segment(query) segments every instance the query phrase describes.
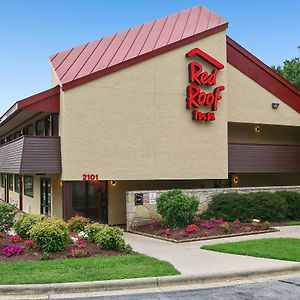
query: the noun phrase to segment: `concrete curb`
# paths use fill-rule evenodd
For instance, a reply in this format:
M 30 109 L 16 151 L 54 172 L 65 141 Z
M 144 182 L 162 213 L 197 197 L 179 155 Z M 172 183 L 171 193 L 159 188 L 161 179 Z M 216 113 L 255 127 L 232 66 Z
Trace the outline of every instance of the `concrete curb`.
M 300 264 L 295 266 L 270 268 L 261 270 L 241 271 L 228 273 L 224 272 L 216 274 L 200 275 L 180 275 L 160 277 L 155 277 L 132 279 L 109 280 L 105 281 L 84 282 L 64 283 L 42 284 L 5 285 L 0 285 L 0 295 L 34 295 L 66 293 L 74 293 L 108 291 L 126 289 L 138 289 L 164 286 L 208 283 L 237 280 L 241 279 L 258 277 L 282 275 L 284 274 L 300 272 Z

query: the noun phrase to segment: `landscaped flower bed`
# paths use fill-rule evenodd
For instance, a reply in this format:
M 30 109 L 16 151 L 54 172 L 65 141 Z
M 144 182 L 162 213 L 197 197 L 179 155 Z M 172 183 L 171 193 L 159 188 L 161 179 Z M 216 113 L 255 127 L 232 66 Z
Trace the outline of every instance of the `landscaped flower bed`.
M 238 219 L 233 222 L 227 222 L 222 219 L 212 219 L 210 220 L 197 221 L 187 226 L 178 228 L 168 228 L 164 226 L 160 223 L 156 221 L 151 222 L 146 225 L 133 228 L 130 231 L 134 233 L 137 233 L 158 238 L 163 239 L 180 242 L 214 238 L 238 235 L 244 235 L 249 234 L 270 232 L 277 231 L 273 228 L 269 227 L 269 223 L 241 223 Z
M 27 261 L 38 260 L 73 258 L 79 258 L 91 256 L 115 256 L 126 255 L 132 252 L 132 248 L 126 244 L 123 236 L 123 232 L 120 228 L 112 227 L 104 224 L 94 223 L 89 219 L 79 216 L 73 217 L 66 222 L 61 219 L 54 217 L 41 215 L 27 214 L 21 215 L 18 219 L 14 220 L 15 208 L 0 203 L 0 262 Z M 14 230 L 15 234 L 8 234 L 10 228 Z
M 106 250 L 102 249 L 96 244 L 83 239 L 78 238 L 78 236 L 71 233 L 75 239 L 72 242 L 71 238 L 66 249 L 62 251 L 57 251 L 52 253 L 48 253 L 38 249 L 32 240 L 24 240 L 20 239 L 17 243 L 11 243 L 11 236 L 3 235 L 0 239 L 0 262 L 28 261 L 34 260 L 53 259 L 75 258 L 97 256 L 117 256 L 124 255 L 128 254 L 128 251 L 124 249 L 118 250 Z

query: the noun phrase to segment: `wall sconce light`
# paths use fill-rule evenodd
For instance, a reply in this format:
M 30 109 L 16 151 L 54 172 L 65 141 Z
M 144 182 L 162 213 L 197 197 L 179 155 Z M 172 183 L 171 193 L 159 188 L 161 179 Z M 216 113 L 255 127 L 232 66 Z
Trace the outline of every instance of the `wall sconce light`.
M 260 133 L 261 129 L 260 130 L 260 126 L 256 126 L 255 128 L 255 132 L 258 133 Z
M 110 182 L 112 186 L 115 186 L 116 184 L 116 180 L 111 180 L 111 182 Z
M 238 183 L 238 178 L 239 177 L 235 176 L 233 178 L 233 183 L 236 184 Z
M 278 109 L 279 105 L 279 103 L 277 103 L 273 102 L 272 105 L 273 110 L 274 109 Z

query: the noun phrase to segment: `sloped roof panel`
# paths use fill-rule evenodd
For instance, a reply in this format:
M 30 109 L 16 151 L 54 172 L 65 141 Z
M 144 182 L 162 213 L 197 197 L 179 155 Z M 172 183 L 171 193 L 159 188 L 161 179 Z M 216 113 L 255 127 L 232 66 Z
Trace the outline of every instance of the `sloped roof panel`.
M 174 48 L 176 43 L 187 39 L 187 42 L 191 42 L 190 38 L 195 36 L 195 40 L 201 38 L 199 34 L 203 33 L 211 29 L 219 29 L 208 34 L 210 34 L 227 28 L 227 22 L 204 7 L 197 6 L 132 28 L 111 36 L 105 37 L 99 40 L 52 55 L 50 59 L 52 65 L 63 88 L 65 84 L 81 79 L 88 76 L 92 79 L 102 76 L 110 68 L 116 69 L 116 65 L 125 66 L 132 64 L 131 60 L 136 59 L 141 62 L 142 57 L 148 58 L 159 54 L 159 51 L 165 51 L 168 46 Z

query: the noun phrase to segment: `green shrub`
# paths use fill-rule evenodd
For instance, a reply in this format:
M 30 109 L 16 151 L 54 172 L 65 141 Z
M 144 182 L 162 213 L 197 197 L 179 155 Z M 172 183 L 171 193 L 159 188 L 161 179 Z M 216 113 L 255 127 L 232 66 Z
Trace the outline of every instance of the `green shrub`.
M 250 193 L 248 197 L 251 197 L 251 201 L 254 212 L 252 217 L 263 221 L 282 221 L 286 219 L 287 211 L 287 204 L 285 200 L 277 194 L 268 192 L 257 192 L 255 193 Z
M 300 193 L 289 191 L 280 191 L 275 193 L 280 196 L 282 198 L 287 202 L 288 209 L 287 214 L 287 219 L 290 220 L 300 220 Z
M 29 232 L 30 232 L 30 237 L 36 244 L 38 248 L 43 250 L 46 252 L 53 252 L 62 250 L 66 249 L 69 239 L 69 231 L 66 223 L 63 221 L 55 217 L 48 217 L 34 224 Z
M 258 193 L 240 194 L 234 193 L 220 194 L 214 197 L 212 201 L 209 203 L 208 208 L 202 216 L 203 219 L 218 218 L 222 218 L 228 221 L 233 221 L 237 219 L 243 222 L 248 222 L 255 218 L 264 221 L 283 221 L 286 217 L 287 209 L 287 205 L 284 199 L 274 193 L 262 192 L 256 192 Z
M 16 211 L 15 207 L 5 204 L 0 204 L 0 232 L 6 232 L 13 226 L 13 222 Z
M 162 216 L 162 220 L 165 225 L 172 228 L 186 226 L 192 222 L 196 215 L 198 210 L 198 206 L 199 202 L 196 197 L 189 197 L 182 192 L 180 189 L 175 189 L 170 191 L 163 193 L 158 197 L 157 202 L 157 212 Z
M 221 194 L 214 196 L 211 202 L 210 202 L 206 211 L 202 216 L 202 219 L 220 218 L 229 221 L 233 221 L 237 219 L 243 222 L 247 222 L 253 219 L 253 213 L 251 205 L 247 194 L 225 193 L 226 194 Z
M 126 248 L 126 244 L 122 236 L 123 234 L 121 229 L 116 227 L 110 227 L 106 225 L 102 230 L 102 231 L 97 233 L 95 239 L 97 245 L 103 249 L 108 250 L 117 250 L 124 249 Z
M 73 232 L 78 233 L 81 231 L 84 231 L 85 226 L 91 223 L 90 219 L 86 218 L 85 217 L 76 215 L 68 220 L 67 223 L 69 230 Z
M 34 224 L 44 219 L 47 216 L 42 215 L 30 214 L 24 214 L 20 216 L 19 219 L 15 220 L 13 227 L 16 233 L 20 236 L 25 240 L 30 238 L 29 232 Z
M 93 223 L 85 226 L 84 231 L 88 236 L 88 240 L 91 242 L 95 242 L 96 240 L 96 235 L 101 232 L 102 232 L 102 230 L 106 228 L 107 225 L 98 223 Z

